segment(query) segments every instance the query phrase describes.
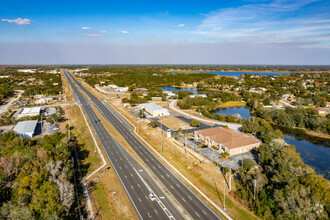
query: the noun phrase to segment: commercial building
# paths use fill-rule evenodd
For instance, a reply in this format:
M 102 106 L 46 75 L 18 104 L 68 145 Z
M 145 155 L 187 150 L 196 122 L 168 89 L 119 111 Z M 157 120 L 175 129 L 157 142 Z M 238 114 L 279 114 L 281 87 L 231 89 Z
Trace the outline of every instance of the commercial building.
M 35 134 L 35 132 L 37 125 L 38 120 L 30 120 L 28 121 L 24 121 L 18 122 L 16 126 L 15 126 L 13 130 L 18 133 L 20 137 L 28 138 L 32 138 Z
M 260 146 L 261 142 L 256 138 L 252 136 L 247 135 L 243 133 L 239 133 L 233 130 L 220 127 L 215 127 L 217 128 L 212 128 L 194 131 L 195 138 L 200 140 L 204 142 L 208 147 L 214 146 L 219 149 L 220 152 L 227 152 L 231 155 L 234 155 L 247 152 L 251 150 Z
M 32 108 L 26 108 L 22 109 L 20 113 L 18 114 L 18 118 L 20 118 L 30 116 L 35 116 L 40 115 L 41 109 L 41 107 L 36 107 Z
M 153 103 L 144 103 L 139 105 L 139 108 L 145 111 L 152 116 L 165 116 L 169 115 L 169 113 L 168 109 L 162 107 Z
M 141 94 L 148 93 L 148 89 L 144 88 L 137 88 L 132 91 L 139 94 Z

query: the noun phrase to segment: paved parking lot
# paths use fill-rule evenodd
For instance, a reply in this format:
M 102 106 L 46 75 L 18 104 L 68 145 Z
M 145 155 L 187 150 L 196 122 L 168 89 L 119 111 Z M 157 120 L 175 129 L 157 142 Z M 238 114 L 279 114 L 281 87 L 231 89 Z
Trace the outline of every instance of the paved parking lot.
M 241 168 L 243 159 L 252 159 L 256 161 L 256 155 L 255 155 L 251 152 L 247 152 L 242 154 L 230 156 L 229 159 L 222 159 L 221 157 L 221 153 L 209 147 L 203 148 L 199 146 L 199 142 L 195 140 L 191 137 L 187 138 L 187 144 L 190 148 L 195 150 L 205 157 L 214 162 L 215 162 L 221 166 L 224 167 L 232 168 L 234 170 Z M 184 145 L 185 141 L 184 137 L 175 133 L 174 136 L 177 136 L 179 141 L 183 143 Z

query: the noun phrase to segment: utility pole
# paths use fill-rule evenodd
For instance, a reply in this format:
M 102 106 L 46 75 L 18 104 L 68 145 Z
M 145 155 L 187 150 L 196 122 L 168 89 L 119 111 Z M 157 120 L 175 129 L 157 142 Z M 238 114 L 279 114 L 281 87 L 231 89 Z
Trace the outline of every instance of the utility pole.
M 161 126 L 161 154 L 163 154 L 163 134 L 162 123 Z
M 231 190 L 231 168 L 230 166 L 229 177 L 229 193 Z
M 256 188 L 257 184 L 257 180 L 255 179 L 253 179 L 254 191 L 254 199 L 255 201 Z
M 225 205 L 225 187 L 226 183 L 225 185 L 225 180 L 223 180 L 224 190 L 224 197 L 223 210 L 226 210 Z
M 184 135 L 185 139 L 185 157 L 187 154 L 187 150 L 186 152 L 187 144 L 187 137 L 185 136 Z
M 69 141 L 71 140 L 70 135 L 70 127 L 71 129 L 70 124 L 70 119 L 68 119 L 68 125 L 69 125 L 68 129 L 68 133 Z

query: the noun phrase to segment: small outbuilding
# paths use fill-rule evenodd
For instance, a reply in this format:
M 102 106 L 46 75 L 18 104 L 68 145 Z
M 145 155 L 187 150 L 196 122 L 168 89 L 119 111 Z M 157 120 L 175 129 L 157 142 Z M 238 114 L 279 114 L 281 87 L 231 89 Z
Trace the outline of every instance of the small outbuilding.
M 29 121 L 24 121 L 18 122 L 16 126 L 15 126 L 13 130 L 18 133 L 20 137 L 28 138 L 32 138 L 35 134 L 35 131 L 37 126 L 38 120 L 27 120 Z

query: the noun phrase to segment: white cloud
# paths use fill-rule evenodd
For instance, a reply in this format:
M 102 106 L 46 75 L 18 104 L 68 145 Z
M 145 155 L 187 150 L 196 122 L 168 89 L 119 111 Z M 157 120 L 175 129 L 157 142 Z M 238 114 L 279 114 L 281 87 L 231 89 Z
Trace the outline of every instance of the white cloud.
M 92 37 L 101 37 L 105 35 L 103 34 L 85 34 L 85 36 Z
M 89 30 L 93 28 L 89 27 L 83 27 L 80 29 L 85 30 Z
M 104 34 L 107 33 L 107 30 L 103 30 L 99 32 L 102 33 Z
M 181 24 L 177 25 L 177 27 L 184 27 L 186 25 L 184 24 Z
M 207 14 L 201 25 L 199 25 L 193 33 L 203 36 L 208 39 L 224 42 L 276 43 L 291 42 L 301 42 L 307 44 L 320 45 L 330 45 L 330 40 L 320 36 L 330 36 L 330 21 L 329 16 L 324 15 L 304 17 L 296 15 L 298 11 L 306 10 L 304 7 L 316 0 L 302 0 L 297 2 L 287 1 L 275 1 L 268 3 L 261 3 L 249 4 L 234 8 L 229 8 L 211 12 Z M 318 39 L 318 42 L 312 39 Z
M 123 34 L 129 34 L 129 32 L 125 30 L 119 31 Z
M 18 18 L 16 19 L 2 19 L 2 21 L 10 23 L 15 23 L 19 25 L 29 25 L 31 24 L 31 20 L 30 19 L 26 19 Z

